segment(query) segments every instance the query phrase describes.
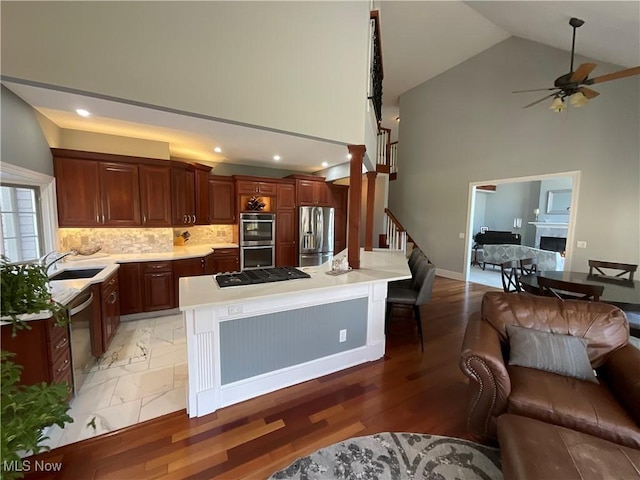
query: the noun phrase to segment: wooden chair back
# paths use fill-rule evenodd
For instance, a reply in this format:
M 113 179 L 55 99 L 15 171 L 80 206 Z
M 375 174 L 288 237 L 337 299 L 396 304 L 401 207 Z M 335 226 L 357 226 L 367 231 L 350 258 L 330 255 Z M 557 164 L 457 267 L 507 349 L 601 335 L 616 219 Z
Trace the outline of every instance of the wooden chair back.
M 637 271 L 638 265 L 594 260 L 589 260 L 589 275 L 599 276 L 598 275 L 617 278 L 624 278 L 624 276 L 628 274 L 628 280 L 633 281 L 634 274 Z M 618 274 L 609 274 L 601 269 L 615 270 L 619 270 Z
M 512 260 L 505 262 L 500 265 L 501 268 L 502 282 L 504 292 L 509 293 L 517 292 L 518 293 L 522 291 L 520 284 L 518 273 L 519 264 L 518 260 Z
M 538 283 L 541 295 L 551 296 L 562 299 L 566 299 L 587 300 L 598 301 L 604 290 L 604 285 L 594 285 L 577 283 L 543 277 L 538 277 Z
M 532 258 L 520 259 L 520 267 L 521 275 L 534 274 L 538 272 L 538 267 L 539 263 L 538 258 Z

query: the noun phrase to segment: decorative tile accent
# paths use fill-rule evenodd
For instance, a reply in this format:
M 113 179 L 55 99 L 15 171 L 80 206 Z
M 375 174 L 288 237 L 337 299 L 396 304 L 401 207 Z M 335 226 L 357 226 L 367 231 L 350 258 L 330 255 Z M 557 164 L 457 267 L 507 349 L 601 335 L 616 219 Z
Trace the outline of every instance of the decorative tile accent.
M 237 230 L 237 225 L 211 225 L 207 226 L 197 226 L 174 228 L 173 231 L 173 238 L 177 237 L 187 230 L 192 235 L 186 245 L 199 245 L 217 243 L 234 243 L 234 231 Z
M 173 230 L 169 228 L 126 228 L 119 229 L 101 228 L 73 229 L 58 229 L 58 246 L 61 251 L 66 251 L 76 248 L 86 248 L 98 245 L 102 247 L 102 252 L 111 254 L 124 253 L 159 253 L 173 251 Z

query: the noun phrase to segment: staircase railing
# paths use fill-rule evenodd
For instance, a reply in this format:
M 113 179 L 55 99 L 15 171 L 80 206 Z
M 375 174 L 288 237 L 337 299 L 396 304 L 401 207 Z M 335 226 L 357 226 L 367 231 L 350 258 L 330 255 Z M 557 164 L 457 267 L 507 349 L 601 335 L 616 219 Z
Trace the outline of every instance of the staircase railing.
M 370 84 L 368 98 L 372 100 L 375 114 L 379 125 L 382 119 L 382 91 L 383 71 L 381 41 L 380 30 L 379 12 L 376 10 L 370 12 L 371 48 L 371 61 Z
M 390 141 L 391 129 L 381 127 L 378 130 L 377 139 L 376 170 L 380 173 L 390 173 Z
M 389 148 L 389 161 L 390 173 L 393 180 L 398 172 L 397 157 L 398 145 L 398 141 L 390 143 Z
M 388 249 L 401 251 L 406 254 L 407 242 L 407 232 L 401 224 L 389 210 L 386 207 L 384 211 L 385 215 L 384 220 Z

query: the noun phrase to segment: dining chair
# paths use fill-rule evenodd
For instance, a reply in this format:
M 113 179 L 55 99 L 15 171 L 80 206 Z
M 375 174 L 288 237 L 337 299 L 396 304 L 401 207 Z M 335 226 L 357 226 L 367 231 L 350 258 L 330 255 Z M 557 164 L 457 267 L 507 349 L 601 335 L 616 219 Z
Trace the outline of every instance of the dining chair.
M 393 281 L 388 283 L 388 287 L 412 288 L 416 281 L 416 277 L 418 272 L 419 267 L 424 263 L 428 263 L 428 259 L 424 254 L 419 248 L 414 248 L 408 260 L 409 267 L 412 277 L 411 279 L 405 279 Z
M 415 284 L 412 288 L 392 287 L 388 288 L 386 303 L 385 334 L 387 332 L 393 313 L 393 309 L 394 305 L 412 307 L 413 309 L 413 315 L 417 324 L 418 334 L 420 338 L 422 352 L 424 352 L 422 321 L 420 310 L 420 306 L 430 302 L 433 285 L 435 277 L 435 265 L 428 263 L 425 256 L 425 261 L 420 265 Z
M 519 264 L 519 260 L 510 260 L 500 264 L 501 270 L 501 276 L 503 288 L 504 292 L 509 293 L 518 293 L 522 291 L 519 280 L 518 272 Z
M 598 301 L 604 290 L 604 285 L 585 284 L 553 279 L 542 276 L 538 278 L 538 283 L 540 290 L 540 294 L 547 296 L 553 296 L 560 299 L 568 299 L 587 300 Z
M 589 268 L 589 275 L 623 278 L 628 273 L 628 280 L 633 281 L 634 274 L 637 271 L 638 265 L 594 260 L 588 260 Z M 617 274 L 609 274 L 601 269 L 620 270 Z M 595 269 L 596 273 L 593 273 Z
M 539 262 L 538 258 L 532 257 L 534 258 L 530 258 L 520 259 L 520 271 L 522 275 L 534 274 L 538 272 L 538 268 Z

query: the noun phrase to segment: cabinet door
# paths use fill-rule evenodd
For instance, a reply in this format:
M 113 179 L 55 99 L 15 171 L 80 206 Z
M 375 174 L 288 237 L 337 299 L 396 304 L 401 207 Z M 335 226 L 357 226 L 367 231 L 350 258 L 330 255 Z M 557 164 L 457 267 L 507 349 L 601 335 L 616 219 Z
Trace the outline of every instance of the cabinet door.
M 248 181 L 243 180 L 241 181 L 237 181 L 237 194 L 255 194 L 259 193 L 258 188 L 258 182 Z
M 174 308 L 175 304 L 173 272 L 159 272 L 157 273 L 145 273 L 143 276 L 144 308 L 144 312 L 170 309 Z
M 258 185 L 258 193 L 262 195 L 276 195 L 277 188 L 277 184 L 275 183 L 263 182 L 259 182 Z
M 215 257 L 214 253 L 211 253 L 204 258 L 204 274 L 207 275 L 212 275 L 216 273 L 215 264 Z
M 171 171 L 172 208 L 173 226 L 180 226 L 193 224 L 195 220 L 195 172 L 191 169 L 184 167 L 173 167 Z
M 334 252 L 335 254 L 339 253 L 347 247 L 346 243 L 347 241 L 347 214 L 345 210 L 335 210 L 334 215 Z
M 331 206 L 331 196 L 330 192 L 329 187 L 325 182 L 316 182 L 315 188 L 316 192 L 315 198 L 316 196 L 317 205 L 324 206 Z
M 202 170 L 195 170 L 195 224 L 200 225 L 209 225 L 210 207 L 210 203 L 209 172 Z
M 182 277 L 198 276 L 204 274 L 204 258 L 192 258 L 173 261 L 173 275 L 175 284 L 174 287 L 175 300 L 174 301 L 176 306 L 179 305 L 179 279 Z
M 348 206 L 348 193 L 349 189 L 348 186 L 337 185 L 333 185 L 330 189 L 331 195 L 331 204 L 336 210 L 347 210 Z
M 215 273 L 234 272 L 239 270 L 239 249 L 226 249 L 218 250 L 214 252 L 214 265 Z
M 212 177 L 209 180 L 209 224 L 233 224 L 236 218 L 235 211 L 235 190 L 233 181 L 230 179 L 223 179 Z
M 120 296 L 120 314 L 125 315 L 143 312 L 142 285 L 141 272 L 139 263 L 122 263 L 118 270 L 118 276 Z
M 138 170 L 137 165 L 100 162 L 99 166 L 100 170 L 100 189 L 103 215 L 102 222 L 104 226 L 118 227 L 127 226 L 140 226 L 140 200 Z
M 140 193 L 141 203 L 142 225 L 146 227 L 171 227 L 171 171 L 169 167 L 144 166 L 139 166 L 140 184 Z
M 92 227 L 101 225 L 102 217 L 99 188 L 100 184 L 98 162 L 84 160 L 60 158 L 55 158 L 54 163 L 59 227 Z
M 120 321 L 120 310 L 118 284 L 118 274 L 116 273 L 104 282 L 101 286 L 102 312 L 102 326 L 104 350 L 107 351 L 112 340 L 115 334 Z
M 316 194 L 315 190 L 315 186 L 316 182 L 312 181 L 302 180 L 298 180 L 297 185 L 297 196 L 299 205 L 315 205 L 316 200 L 315 196 Z
M 296 259 L 296 211 L 292 209 L 278 211 L 276 225 L 276 266 L 295 266 L 297 262 Z
M 283 209 L 296 209 L 296 189 L 294 184 L 277 184 L 277 199 L 276 208 L 278 212 Z

